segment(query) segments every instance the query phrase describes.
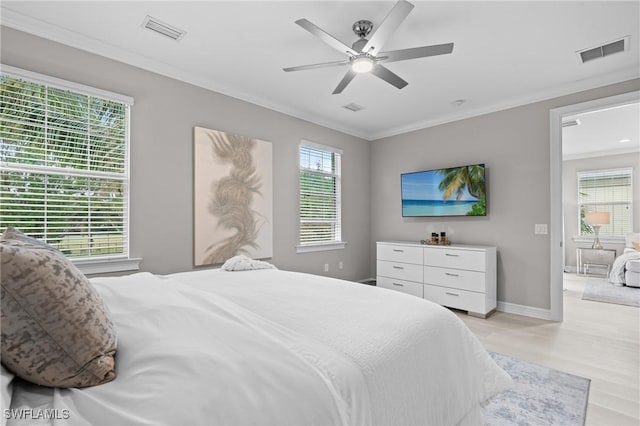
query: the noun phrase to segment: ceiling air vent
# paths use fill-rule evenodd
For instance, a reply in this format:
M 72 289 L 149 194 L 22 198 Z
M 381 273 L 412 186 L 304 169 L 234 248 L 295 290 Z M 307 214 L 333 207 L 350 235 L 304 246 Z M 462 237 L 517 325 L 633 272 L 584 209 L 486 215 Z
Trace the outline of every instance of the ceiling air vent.
M 354 103 L 350 103 L 348 104 L 343 106 L 343 108 L 347 109 L 353 112 L 357 112 L 362 110 L 365 109 L 364 107 Z
M 628 50 L 629 37 L 628 36 L 621 39 L 599 46 L 592 48 L 587 49 L 577 52 L 579 55 L 582 62 L 583 63 L 596 59 L 611 55 L 612 54 Z
M 574 120 L 563 121 L 562 123 L 562 127 L 568 127 L 577 126 L 581 124 L 579 119 L 572 119 Z
M 142 27 L 148 29 L 171 39 L 178 41 L 186 34 L 186 32 L 175 27 L 165 23 L 151 16 L 147 15 L 142 23 Z

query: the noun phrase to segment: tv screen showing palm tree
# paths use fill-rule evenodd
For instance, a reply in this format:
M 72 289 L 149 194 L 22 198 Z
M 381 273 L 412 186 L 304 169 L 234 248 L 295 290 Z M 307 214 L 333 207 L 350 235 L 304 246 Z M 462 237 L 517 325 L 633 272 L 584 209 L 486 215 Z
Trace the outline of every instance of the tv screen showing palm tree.
M 401 187 L 402 213 L 403 217 L 446 216 L 486 216 L 485 164 L 476 164 L 466 166 L 431 170 L 401 174 Z

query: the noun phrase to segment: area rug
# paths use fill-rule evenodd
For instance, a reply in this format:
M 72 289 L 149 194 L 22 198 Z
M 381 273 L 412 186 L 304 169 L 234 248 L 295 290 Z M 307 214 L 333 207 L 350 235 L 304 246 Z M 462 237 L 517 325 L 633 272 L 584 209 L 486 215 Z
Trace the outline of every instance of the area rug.
M 585 422 L 587 405 L 590 383 L 589 379 L 530 363 L 506 355 L 490 352 L 492 357 L 500 367 L 504 369 L 513 378 L 514 387 L 491 398 L 482 409 L 486 425 L 496 426 L 500 425 L 509 426 L 545 425 L 582 426 Z
M 598 278 L 590 277 L 586 283 L 582 298 L 583 300 L 587 300 L 610 303 L 640 307 L 640 288 L 621 286 L 614 285 L 608 282 L 606 278 Z

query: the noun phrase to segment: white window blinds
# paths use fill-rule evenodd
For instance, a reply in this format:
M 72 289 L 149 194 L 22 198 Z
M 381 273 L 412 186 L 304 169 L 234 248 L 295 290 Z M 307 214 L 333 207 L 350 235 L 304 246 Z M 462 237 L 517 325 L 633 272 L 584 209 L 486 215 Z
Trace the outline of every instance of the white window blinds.
M 300 219 L 300 245 L 314 245 L 342 242 L 341 225 L 341 151 L 336 149 L 315 144 L 304 143 L 300 145 L 300 167 L 299 181 L 300 195 L 299 215 Z
M 600 236 L 613 236 L 622 237 L 633 231 L 633 217 L 632 210 L 633 202 L 632 179 L 632 168 L 590 171 L 578 172 L 578 193 L 580 235 L 586 235 L 593 234 L 593 230 L 585 221 L 586 213 L 592 211 L 609 212 L 610 218 L 610 224 L 600 227 Z
M 51 84 L 52 78 L 27 78 L 2 71 L 0 85 L 0 229 L 12 226 L 31 236 L 41 239 L 60 250 L 69 257 L 86 258 L 128 256 L 128 143 L 130 103 L 123 102 L 120 95 L 108 98 L 70 87 L 82 87 L 73 83 Z

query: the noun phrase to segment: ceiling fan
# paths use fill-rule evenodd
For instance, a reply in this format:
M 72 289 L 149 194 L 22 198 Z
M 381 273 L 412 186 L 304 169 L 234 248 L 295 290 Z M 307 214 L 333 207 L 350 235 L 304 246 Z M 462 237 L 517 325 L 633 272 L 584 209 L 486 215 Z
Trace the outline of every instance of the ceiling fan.
M 294 22 L 322 40 L 330 46 L 349 56 L 347 60 L 329 62 L 283 68 L 285 72 L 349 65 L 348 71 L 333 92 L 333 94 L 340 94 L 357 74 L 369 72 L 399 89 L 405 87 L 408 83 L 381 64 L 392 62 L 451 53 L 453 49 L 453 43 L 442 44 L 390 51 L 381 51 L 384 45 L 392 34 L 408 15 L 414 6 L 405 0 L 399 0 L 369 39 L 365 38 L 372 32 L 373 22 L 366 20 L 359 20 L 354 23 L 352 29 L 359 39 L 349 47 L 306 19 L 300 19 Z

